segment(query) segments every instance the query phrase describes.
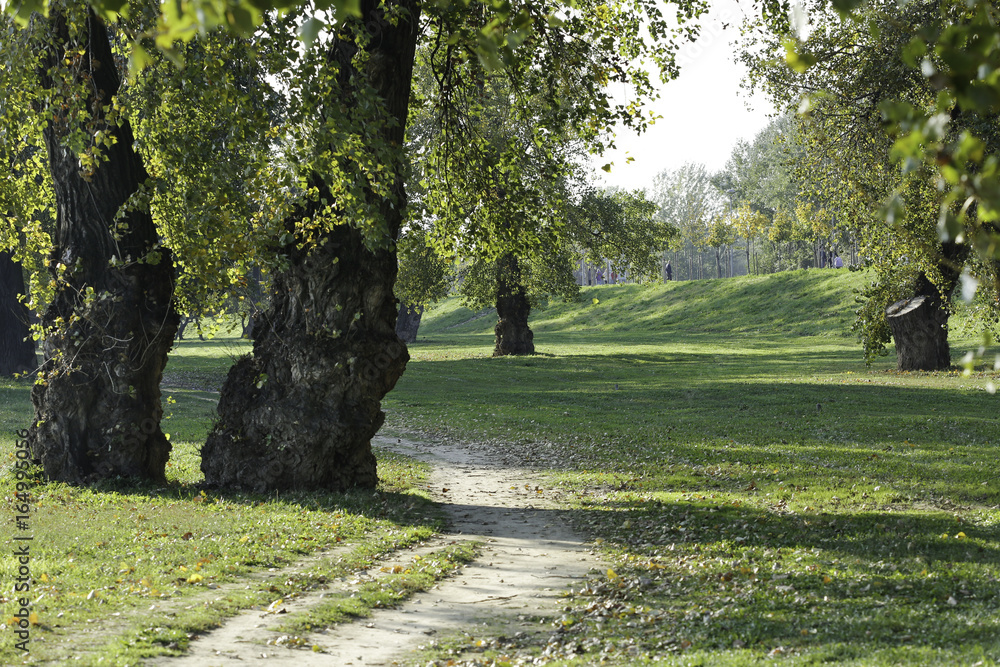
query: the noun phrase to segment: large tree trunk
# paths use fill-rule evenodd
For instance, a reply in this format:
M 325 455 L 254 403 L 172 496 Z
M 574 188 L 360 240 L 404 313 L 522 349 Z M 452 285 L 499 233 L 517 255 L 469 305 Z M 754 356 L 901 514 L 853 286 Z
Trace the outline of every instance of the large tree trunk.
M 886 315 L 895 343 L 899 370 L 934 370 L 945 369 L 950 366 L 950 352 L 947 340 L 947 323 L 948 315 L 932 297 L 925 295 L 918 295 L 895 303 L 887 308 Z
M 402 341 L 408 344 L 416 342 L 417 336 L 424 309 L 423 306 L 401 303 L 399 308 L 396 326 L 396 333 Z
M 942 248 L 942 259 L 938 267 L 941 277 L 941 285 L 934 285 L 923 272 L 918 276 L 913 297 L 894 303 L 886 309 L 887 320 L 891 328 L 897 353 L 897 366 L 899 370 L 941 370 L 949 368 L 951 364 L 947 325 L 949 316 L 946 299 L 954 289 L 959 277 L 959 269 L 968 251 L 966 247 L 947 242 Z
M 202 469 L 209 484 L 260 491 L 284 489 L 309 490 L 341 490 L 354 487 L 373 488 L 378 481 L 370 441 L 385 420 L 380 403 L 402 374 L 409 355 L 395 332 L 397 306 L 393 290 L 398 265 L 394 243 L 372 249 L 366 245 L 363 233 L 350 224 L 333 226 L 305 249 L 296 244 L 283 248 L 288 268 L 274 274 L 270 304 L 253 327 L 254 353 L 239 360 L 229 372 L 219 403 L 219 420 L 202 451 Z M 402 147 L 418 27 L 418 5 L 408 0 L 402 3 L 407 11 L 396 22 L 388 22 L 373 0 L 362 0 L 363 19 L 353 26 L 370 33 L 368 68 L 359 74 L 352 65 L 353 44 L 341 41 L 329 54 L 339 73 L 341 96 L 330 103 L 350 106 L 356 103 L 350 81 L 360 76 L 377 91 L 394 123 L 372 123 L 370 132 L 378 135 L 372 140 Z M 396 173 L 395 197 L 384 199 L 371 192 L 370 203 L 378 209 L 392 240 L 398 237 L 405 194 L 403 190 L 403 166 L 401 161 L 388 165 Z M 318 212 L 322 198 L 299 213 L 310 216 Z M 287 229 L 294 230 L 294 219 L 287 221 Z
M 133 135 L 127 120 L 118 125 L 105 120 L 105 110 L 111 106 L 120 84 L 104 24 L 88 10 L 76 10 L 86 33 L 72 30 L 63 8 L 53 6 L 46 24 L 50 31 L 42 64 L 42 84 L 55 94 L 62 82 L 52 80 L 68 67 L 73 84 L 85 86 L 91 130 L 113 134 L 117 142 L 103 149 L 104 160 L 89 174 L 83 174 L 78 156 L 66 144 L 71 133 L 80 130 L 56 116 L 44 130 L 57 204 L 55 243 L 49 259 L 57 281 L 54 299 L 44 314 L 44 364 L 39 382 L 31 393 L 35 411 L 29 438 L 32 455 L 41 461 L 48 479 L 77 483 L 118 476 L 165 481 L 165 464 L 171 447 L 160 428 L 162 412 L 159 385 L 179 319 L 172 305 L 174 270 L 170 252 L 161 246 L 148 208 L 131 208 L 116 220 L 117 213 L 148 176 L 133 146 Z
M 521 281 L 520 261 L 513 254 L 507 253 L 497 260 L 497 297 L 496 306 L 499 319 L 495 327 L 495 348 L 493 356 L 519 355 L 534 355 L 533 333 L 527 324 L 530 311 L 530 304 Z
M 19 298 L 25 293 L 24 278 L 21 264 L 15 261 L 10 252 L 0 252 L 0 376 L 8 376 L 35 370 L 37 365 L 35 346 L 30 334 L 30 315 L 26 306 Z

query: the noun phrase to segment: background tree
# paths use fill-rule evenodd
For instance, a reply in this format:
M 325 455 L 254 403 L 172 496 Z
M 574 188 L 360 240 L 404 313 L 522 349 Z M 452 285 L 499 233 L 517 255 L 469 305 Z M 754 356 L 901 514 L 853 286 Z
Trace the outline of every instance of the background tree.
M 628 271 L 631 280 L 641 282 L 654 279 L 660 272 L 661 253 L 680 236 L 677 228 L 657 216 L 658 207 L 640 190 L 602 190 L 585 186 L 582 196 L 570 206 L 567 219 L 566 233 L 572 247 L 586 263 L 601 264 L 607 259 L 615 266 Z
M 679 229 L 678 241 L 687 261 L 683 263 L 675 262 L 673 268 L 676 279 L 694 279 L 705 275 L 700 253 L 708 238 L 710 221 L 723 209 L 722 199 L 712 183 L 711 176 L 704 165 L 689 163 L 675 171 L 664 171 L 656 176 L 649 196 L 659 207 L 658 215 L 660 220 Z
M 427 231 L 420 226 L 409 226 L 401 236 L 397 247 L 399 268 L 394 290 L 399 303 L 399 312 L 396 327 L 396 334 L 407 344 L 415 342 L 422 314 L 428 305 L 445 297 L 451 289 L 454 273 L 452 265 L 436 253 L 430 243 Z
M 897 99 L 925 108 L 935 105 L 935 92 L 920 73 L 906 65 L 901 54 L 916 32 L 943 19 L 941 2 L 910 3 L 901 11 L 877 5 L 866 7 L 859 15 L 863 22 L 846 21 L 821 3 L 812 6 L 814 26 L 804 44 L 809 53 L 801 56 L 791 51 L 790 61 L 798 70 L 770 65 L 763 56 L 747 57 L 756 78 L 775 99 L 791 107 L 803 94 L 823 92 L 810 98 L 808 119 L 803 119 L 800 130 L 807 139 L 809 159 L 819 199 L 832 203 L 862 237 L 862 251 L 871 263 L 886 263 L 877 276 L 910 286 L 913 308 L 907 309 L 907 328 L 919 336 L 896 335 L 901 367 L 930 369 L 950 366 L 947 341 L 948 299 L 958 280 L 966 253 L 958 245 L 938 242 L 936 220 L 943 198 L 931 185 L 928 173 L 901 173 L 892 165 L 891 142 L 884 132 L 880 100 Z M 867 350 L 879 350 L 888 329 L 869 317 L 875 309 L 863 309 L 867 317 L 859 322 Z M 771 31 L 763 41 L 765 51 L 792 37 L 788 27 Z M 888 226 L 879 221 L 880 205 L 891 196 L 899 203 Z M 876 287 L 865 292 L 866 298 L 878 299 L 897 293 L 897 289 Z

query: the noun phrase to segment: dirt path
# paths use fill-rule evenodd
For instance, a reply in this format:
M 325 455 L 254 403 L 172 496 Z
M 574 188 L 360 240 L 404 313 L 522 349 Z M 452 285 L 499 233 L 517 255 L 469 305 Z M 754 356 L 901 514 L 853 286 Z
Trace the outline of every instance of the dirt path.
M 377 575 L 379 569 L 403 564 L 444 545 L 462 540 L 480 541 L 485 545 L 479 558 L 455 576 L 414 597 L 397 609 L 376 611 L 371 618 L 306 636 L 306 645 L 322 647 L 322 653 L 272 644 L 282 634 L 272 629 L 287 616 L 253 610 L 236 616 L 219 629 L 192 642 L 186 657 L 162 658 L 147 664 L 165 667 L 260 664 L 317 665 L 403 665 L 416 648 L 439 636 L 465 630 L 475 637 L 538 630 L 538 617 L 557 614 L 559 593 L 600 565 L 556 509 L 549 491 L 539 487 L 528 470 L 505 467 L 486 451 L 450 444 L 405 442 L 394 439 L 378 439 L 373 443 L 433 463 L 429 489 L 447 513 L 450 531 L 423 547 L 395 554 L 372 569 L 338 585 L 349 588 Z M 302 613 L 322 602 L 323 592 L 316 592 L 282 605 L 288 614 Z

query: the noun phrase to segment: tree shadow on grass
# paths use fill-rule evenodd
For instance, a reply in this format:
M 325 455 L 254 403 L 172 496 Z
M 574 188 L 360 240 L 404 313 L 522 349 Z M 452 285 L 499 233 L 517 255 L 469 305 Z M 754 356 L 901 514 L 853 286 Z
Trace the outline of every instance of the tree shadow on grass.
M 448 506 L 451 516 L 482 517 L 482 525 L 474 532 L 489 538 L 524 539 L 524 525 L 564 527 L 573 523 L 604 539 L 613 552 L 621 547 L 635 556 L 616 565 L 618 582 L 603 589 L 607 604 L 587 604 L 587 609 L 611 609 L 594 627 L 585 622 L 560 632 L 611 637 L 617 632 L 635 633 L 631 614 L 621 613 L 623 600 L 658 612 L 657 629 L 646 627 L 652 640 L 665 633 L 694 642 L 693 650 L 732 649 L 735 644 L 751 648 L 783 646 L 790 650 L 806 650 L 817 659 L 845 659 L 900 649 L 912 665 L 914 653 L 929 648 L 961 652 L 976 646 L 997 647 L 1000 582 L 995 575 L 1000 556 L 999 531 L 973 528 L 963 540 L 955 538 L 956 518 L 939 513 L 901 515 L 889 512 L 868 512 L 849 515 L 780 513 L 757 508 L 693 505 L 686 503 L 604 503 L 598 508 L 565 510 L 525 507 L 512 509 L 461 503 Z M 562 533 L 540 538 L 540 542 L 565 541 Z

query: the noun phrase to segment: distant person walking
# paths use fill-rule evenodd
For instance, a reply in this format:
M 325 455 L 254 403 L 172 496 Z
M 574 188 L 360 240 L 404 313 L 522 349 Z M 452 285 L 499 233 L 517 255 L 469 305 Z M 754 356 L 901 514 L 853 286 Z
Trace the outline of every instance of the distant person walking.
M 668 261 L 666 265 L 665 270 L 666 280 L 668 281 L 672 281 L 672 270 L 671 263 Z
M 843 262 L 838 253 L 837 255 L 836 253 L 833 264 L 835 269 L 843 268 Z
M 604 283 L 604 274 L 603 269 L 599 269 L 597 273 L 596 278 L 597 285 L 603 285 Z
M 610 284 L 617 284 L 618 280 L 618 276 L 617 272 L 613 268 L 610 275 L 611 275 Z

